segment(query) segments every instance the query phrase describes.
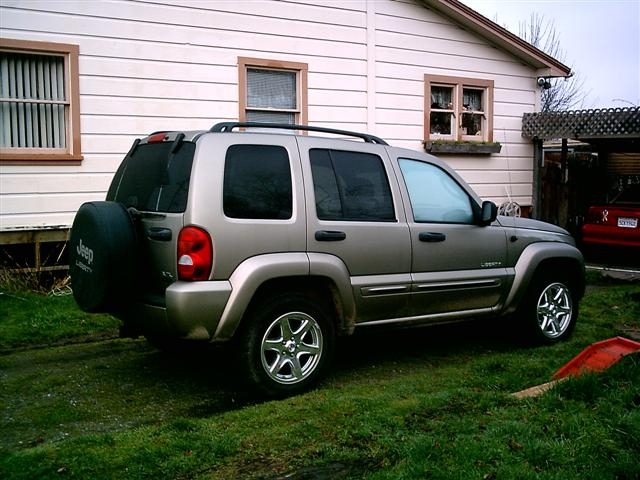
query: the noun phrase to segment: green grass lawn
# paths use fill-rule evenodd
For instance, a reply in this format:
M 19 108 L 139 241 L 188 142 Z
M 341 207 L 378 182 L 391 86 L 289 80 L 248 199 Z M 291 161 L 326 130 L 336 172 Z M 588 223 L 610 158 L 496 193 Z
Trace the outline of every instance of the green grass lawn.
M 224 351 L 178 359 L 159 354 L 141 340 L 103 340 L 117 330 L 117 322 L 108 316 L 87 317 L 67 298 L 11 292 L 0 297 L 0 334 L 4 351 L 0 358 L 0 478 L 41 478 L 356 479 L 632 479 L 640 477 L 640 358 L 630 355 L 602 374 L 589 374 L 563 382 L 539 397 L 518 400 L 510 394 L 550 380 L 553 373 L 591 343 L 618 335 L 634 334 L 640 327 L 639 284 L 599 282 L 583 299 L 578 325 L 570 341 L 551 347 L 527 348 L 513 344 L 502 322 L 359 335 L 339 342 L 334 370 L 319 388 L 306 394 L 279 401 L 257 402 L 236 385 Z M 99 342 L 60 344 L 97 335 Z M 45 344 L 50 338 L 54 347 L 23 348 L 26 343 Z
M 19 347 L 32 346 L 53 345 L 62 343 L 86 341 L 101 338 L 118 336 L 119 321 L 108 315 L 93 315 L 82 312 L 75 303 L 72 296 L 66 292 L 46 295 L 27 291 L 17 291 L 11 288 L 4 289 L 0 285 L 0 333 L 0 351 Z

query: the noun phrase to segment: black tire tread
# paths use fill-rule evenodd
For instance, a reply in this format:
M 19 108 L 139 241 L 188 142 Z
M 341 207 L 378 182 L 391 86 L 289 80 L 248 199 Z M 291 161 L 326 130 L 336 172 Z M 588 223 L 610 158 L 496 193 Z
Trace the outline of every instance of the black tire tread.
M 133 220 L 124 206 L 115 202 L 98 201 L 84 203 L 75 216 L 69 240 L 70 255 L 69 268 L 74 298 L 82 310 L 93 313 L 114 311 L 125 303 L 136 287 L 137 259 L 137 239 Z

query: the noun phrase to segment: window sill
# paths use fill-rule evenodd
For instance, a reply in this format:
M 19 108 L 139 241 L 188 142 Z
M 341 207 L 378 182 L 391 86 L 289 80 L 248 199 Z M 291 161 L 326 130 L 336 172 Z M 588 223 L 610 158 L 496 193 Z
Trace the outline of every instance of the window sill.
M 471 155 L 489 155 L 495 153 L 499 153 L 501 150 L 501 144 L 497 142 L 490 143 L 476 142 L 461 142 L 439 141 L 431 141 L 427 140 L 423 142 L 425 149 L 429 153 Z
M 0 153 L 0 165 L 49 165 L 53 164 L 68 165 L 76 165 L 81 163 L 83 159 L 83 155 L 69 154 L 58 154 L 34 153 L 30 154 L 18 153 L 7 153 L 11 150 L 2 150 Z

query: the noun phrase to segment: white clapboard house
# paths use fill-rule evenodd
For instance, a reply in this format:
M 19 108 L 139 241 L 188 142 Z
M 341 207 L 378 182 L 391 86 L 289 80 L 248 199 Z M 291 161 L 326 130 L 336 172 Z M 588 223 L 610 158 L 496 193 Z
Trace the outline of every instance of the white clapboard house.
M 515 201 L 526 211 L 534 200 L 534 147 L 521 133 L 522 114 L 538 110 L 541 85 L 546 77 L 570 75 L 570 69 L 456 0 L 2 0 L 0 7 L 0 148 L 0 242 L 6 245 L 65 240 L 76 210 L 83 202 L 103 199 L 112 175 L 135 138 L 164 129 L 207 129 L 219 121 L 248 120 L 290 122 L 367 132 L 385 138 L 390 144 L 442 154 L 483 197 L 497 202 Z

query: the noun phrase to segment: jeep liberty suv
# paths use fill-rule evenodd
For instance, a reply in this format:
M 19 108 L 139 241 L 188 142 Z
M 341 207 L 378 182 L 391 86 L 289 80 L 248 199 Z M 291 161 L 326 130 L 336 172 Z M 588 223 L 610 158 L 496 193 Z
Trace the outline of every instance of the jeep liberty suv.
M 488 322 L 508 315 L 510 328 L 536 342 L 553 343 L 567 338 L 574 327 L 584 289 L 584 261 L 571 236 L 561 228 L 531 219 L 498 216 L 496 204 L 481 200 L 445 162 L 425 153 L 392 147 L 376 136 L 310 126 L 221 122 L 208 131 L 158 132 L 135 141 L 115 174 L 105 201 L 85 202 L 76 214 L 70 237 L 70 273 L 75 300 L 86 312 L 109 312 L 123 321 L 123 336 L 146 336 L 153 344 L 166 348 L 186 340 L 229 344 L 246 379 L 270 396 L 287 396 L 314 385 L 326 371 L 338 336 L 375 325 L 412 326 L 481 318 Z M 293 135 L 288 129 L 305 132 Z

